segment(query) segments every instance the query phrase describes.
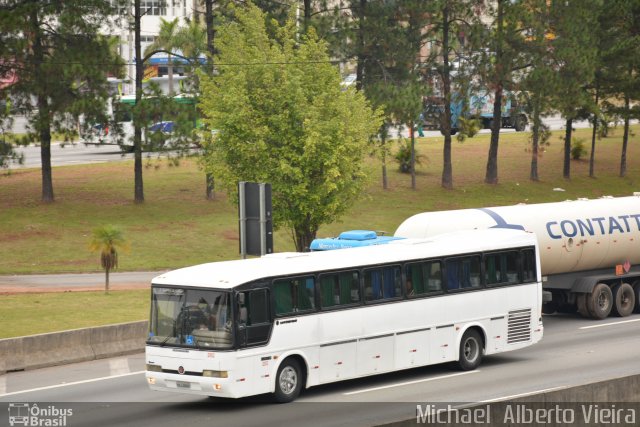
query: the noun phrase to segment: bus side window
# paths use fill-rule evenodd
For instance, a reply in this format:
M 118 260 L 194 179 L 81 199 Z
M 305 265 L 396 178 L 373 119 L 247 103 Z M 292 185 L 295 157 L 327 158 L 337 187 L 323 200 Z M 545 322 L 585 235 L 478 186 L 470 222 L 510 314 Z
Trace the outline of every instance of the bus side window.
M 352 304 L 360 301 L 359 278 L 357 271 L 349 271 L 322 275 L 320 278 L 320 286 L 321 306 L 324 308 L 342 305 Z
M 275 280 L 273 286 L 275 298 L 275 311 L 276 315 L 282 315 L 315 309 L 315 280 L 313 276 L 307 277 Z
M 365 296 L 366 301 L 372 301 L 382 299 L 394 298 L 402 295 L 401 291 L 402 279 L 401 270 L 400 266 L 388 266 L 381 268 L 364 270 Z
M 424 274 L 423 263 L 410 263 L 406 265 L 406 275 L 405 292 L 406 296 L 410 297 L 416 295 L 422 294 L 424 291 Z
M 446 261 L 447 290 L 455 290 L 460 288 L 460 279 L 461 281 L 460 272 L 461 268 L 460 265 L 461 263 L 459 259 L 450 259 Z
M 428 282 L 427 283 L 426 292 L 437 292 L 442 291 L 442 269 L 440 261 L 434 261 L 426 263 L 427 278 Z

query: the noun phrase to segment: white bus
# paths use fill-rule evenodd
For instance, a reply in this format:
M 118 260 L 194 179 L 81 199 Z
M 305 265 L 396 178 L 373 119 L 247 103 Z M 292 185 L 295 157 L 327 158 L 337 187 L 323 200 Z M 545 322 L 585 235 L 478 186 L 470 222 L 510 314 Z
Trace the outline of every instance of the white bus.
M 231 398 L 270 393 L 280 402 L 293 401 L 304 388 L 337 381 L 456 360 L 462 370 L 476 369 L 483 356 L 522 348 L 538 342 L 543 334 L 541 311 L 541 288 L 538 247 L 534 234 L 516 230 L 490 229 L 449 234 L 426 239 L 403 239 L 386 245 L 306 253 L 277 253 L 253 259 L 211 263 L 171 271 L 152 280 L 150 329 L 146 347 L 146 378 L 151 389 Z

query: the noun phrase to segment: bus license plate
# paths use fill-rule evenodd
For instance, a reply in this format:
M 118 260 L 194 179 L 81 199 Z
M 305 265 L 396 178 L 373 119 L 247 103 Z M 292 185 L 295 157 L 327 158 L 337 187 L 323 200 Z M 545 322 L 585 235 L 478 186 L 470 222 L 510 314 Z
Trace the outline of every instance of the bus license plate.
M 177 381 L 176 384 L 178 388 L 191 388 L 191 384 L 189 382 Z

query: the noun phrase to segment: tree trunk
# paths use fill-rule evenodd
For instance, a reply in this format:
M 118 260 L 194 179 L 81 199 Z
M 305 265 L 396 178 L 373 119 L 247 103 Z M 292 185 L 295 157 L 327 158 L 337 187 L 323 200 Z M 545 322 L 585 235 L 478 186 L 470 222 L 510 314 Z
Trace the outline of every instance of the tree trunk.
M 590 159 L 589 172 L 589 177 L 595 177 L 594 173 L 595 155 L 595 149 L 597 133 L 598 123 L 598 114 L 594 112 L 593 119 L 593 125 L 591 147 Z M 596 109 L 598 108 L 599 96 L 599 81 L 596 80 L 595 95 L 595 103 Z
M 215 29 L 213 23 L 214 22 L 213 7 L 214 0 L 205 0 L 205 19 L 207 39 L 207 49 L 210 56 L 210 70 L 212 74 L 214 70 L 213 57 L 215 53 L 215 47 L 214 43 L 215 33 Z
M 109 292 L 109 274 L 110 270 L 108 268 L 106 269 L 105 270 L 105 294 L 108 294 Z
M 363 28 L 365 19 L 365 12 L 367 5 L 367 0 L 360 0 L 359 4 L 358 15 L 358 26 L 359 24 L 357 39 L 358 37 L 358 51 L 357 55 L 356 76 L 356 86 L 357 90 L 362 90 L 362 84 L 364 72 L 364 65 L 365 59 L 364 48 L 365 44 L 364 37 L 364 32 Z
M 538 172 L 538 161 L 539 143 L 541 118 L 540 117 L 540 109 L 536 99 L 534 102 L 533 115 L 532 143 L 532 154 L 530 174 L 530 180 L 535 182 L 539 181 Z
M 308 214 L 303 224 L 298 224 L 293 231 L 294 231 L 296 250 L 299 252 L 308 252 L 311 242 L 316 238 L 317 228 L 311 225 L 310 221 L 310 217 Z
M 303 14 L 304 18 L 303 25 L 303 30 L 305 34 L 307 33 L 310 25 L 312 9 L 311 0 L 303 0 L 303 5 L 304 9 Z
M 208 173 L 206 173 L 206 196 L 207 200 L 213 200 L 215 199 L 214 186 L 214 178 L 212 174 Z
M 214 61 L 215 47 L 214 43 L 215 35 L 215 29 L 213 23 L 214 22 L 213 7 L 214 0 L 205 0 L 205 18 L 207 38 L 207 49 L 209 56 L 210 67 L 209 68 L 211 75 L 213 75 L 214 69 Z M 206 173 L 206 196 L 207 200 L 215 200 L 215 177 L 210 173 Z
M 498 154 L 499 139 L 502 119 L 502 100 L 503 88 L 501 84 L 499 84 L 494 93 L 495 98 L 494 103 L 493 115 L 490 144 L 487 163 L 485 179 L 485 183 L 490 184 L 498 184 L 498 162 L 497 158 Z
M 174 94 L 174 83 L 173 85 L 174 73 L 172 56 L 168 54 L 167 56 L 168 66 L 168 86 L 169 96 L 173 96 Z
M 383 189 L 386 190 L 388 189 L 388 178 L 386 160 L 386 138 L 382 138 L 382 179 Z
M 629 94 L 625 94 L 625 106 L 624 129 L 623 140 L 621 157 L 620 170 L 620 177 L 625 177 L 626 173 L 626 157 L 629 135 L 629 128 L 630 122 L 629 118 L 630 108 L 630 99 L 628 95 Z
M 411 130 L 410 134 L 411 146 L 411 158 L 410 162 L 411 182 L 411 188 L 416 191 L 416 185 L 415 162 L 415 134 L 413 130 L 414 128 L 414 122 L 412 121 L 410 122 Z
M 37 82 L 37 103 L 38 109 L 37 130 L 40 138 L 41 152 L 42 200 L 45 204 L 54 202 L 51 161 L 51 126 L 49 105 L 44 86 L 46 86 L 48 76 L 44 75 L 41 67 L 44 61 L 44 50 L 39 25 L 38 9 L 34 7 L 31 13 L 30 18 L 32 26 L 32 33 L 33 39 L 32 46 L 35 62 L 35 74 Z
M 134 120 L 134 199 L 135 203 L 144 203 L 143 179 L 142 156 L 142 131 L 139 120 Z M 142 95 L 143 63 L 142 63 L 140 34 L 141 28 L 141 21 L 140 0 L 134 0 L 134 15 L 135 53 L 136 61 L 135 65 L 136 71 L 135 88 L 136 108 L 140 108 Z
M 572 128 L 572 124 L 573 118 L 567 118 L 566 123 L 565 135 L 564 148 L 564 158 L 563 177 L 566 179 L 570 179 L 570 158 L 571 150 Z
M 498 184 L 498 149 L 502 118 L 503 73 L 504 69 L 500 69 L 496 77 L 497 83 L 494 93 L 494 103 L 490 145 L 487 162 L 485 178 L 485 183 L 490 184 Z M 503 4 L 502 0 L 498 0 L 497 5 L 497 35 L 496 62 L 499 68 L 502 61 L 502 45 L 503 23 Z
M 452 141 L 451 134 L 451 124 L 452 120 L 451 113 L 451 100 L 450 79 L 448 58 L 449 54 L 449 10 L 448 1 L 445 3 L 442 11 L 443 15 L 442 25 L 443 37 L 442 51 L 443 63 L 443 84 L 444 106 L 444 120 L 443 129 L 444 137 L 443 158 L 442 187 L 449 189 L 453 188 L 451 148 Z

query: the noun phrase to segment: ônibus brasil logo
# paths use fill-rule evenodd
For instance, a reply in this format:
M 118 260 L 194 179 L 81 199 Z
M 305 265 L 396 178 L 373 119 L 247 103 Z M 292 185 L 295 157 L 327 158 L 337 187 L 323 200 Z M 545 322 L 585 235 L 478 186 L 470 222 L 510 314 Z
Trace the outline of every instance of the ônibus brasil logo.
M 67 419 L 73 415 L 73 410 L 68 408 L 59 408 L 53 405 L 48 405 L 41 408 L 38 404 L 20 403 L 10 403 L 8 407 L 9 417 L 9 426 L 15 426 L 62 427 L 67 426 Z

